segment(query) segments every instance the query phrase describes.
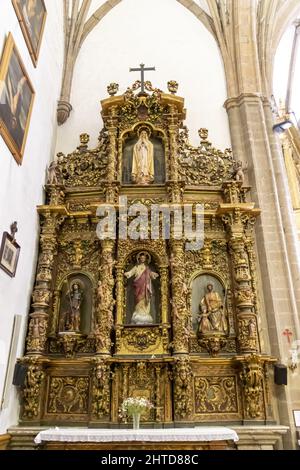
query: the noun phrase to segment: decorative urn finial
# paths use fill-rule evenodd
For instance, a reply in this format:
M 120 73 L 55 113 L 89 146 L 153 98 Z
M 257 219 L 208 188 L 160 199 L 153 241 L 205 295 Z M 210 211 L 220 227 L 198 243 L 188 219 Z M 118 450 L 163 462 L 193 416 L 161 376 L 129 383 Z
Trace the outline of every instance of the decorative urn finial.
M 204 128 L 200 128 L 198 131 L 199 136 L 201 140 L 202 141 L 206 141 L 208 137 L 208 129 Z
M 87 133 L 84 133 L 80 134 L 80 145 L 81 143 L 80 147 L 87 147 L 88 143 L 89 143 L 90 137 Z
M 168 88 L 168 91 L 173 94 L 177 94 L 176 93 L 178 90 L 178 82 L 177 82 L 174 80 L 170 80 L 170 82 L 169 80 L 167 84 Z
M 107 86 L 107 90 L 110 96 L 114 96 L 118 91 L 119 89 L 119 85 L 116 83 L 111 83 Z

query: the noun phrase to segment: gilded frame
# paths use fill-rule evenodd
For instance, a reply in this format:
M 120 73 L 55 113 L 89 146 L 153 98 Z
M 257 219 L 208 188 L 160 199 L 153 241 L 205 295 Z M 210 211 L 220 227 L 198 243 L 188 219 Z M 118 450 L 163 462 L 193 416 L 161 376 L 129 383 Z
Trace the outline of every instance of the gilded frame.
M 18 164 L 21 164 L 24 153 L 34 100 L 35 92 L 25 68 L 11 33 L 9 33 L 4 48 L 0 65 L 0 133 Z
M 12 2 L 28 49 L 33 63 L 34 67 L 36 67 L 41 46 L 43 34 L 46 22 L 47 12 L 45 5 L 44 0 L 35 0 L 34 5 L 39 8 L 40 14 L 34 12 L 34 14 L 31 18 L 23 11 L 21 7 L 20 0 L 12 0 Z M 27 7 L 28 0 L 25 0 L 24 8 Z
M 0 251 L 0 268 L 4 271 L 11 277 L 15 277 L 19 256 L 20 251 L 20 247 L 14 239 L 8 232 L 4 232 L 2 237 L 2 241 Z

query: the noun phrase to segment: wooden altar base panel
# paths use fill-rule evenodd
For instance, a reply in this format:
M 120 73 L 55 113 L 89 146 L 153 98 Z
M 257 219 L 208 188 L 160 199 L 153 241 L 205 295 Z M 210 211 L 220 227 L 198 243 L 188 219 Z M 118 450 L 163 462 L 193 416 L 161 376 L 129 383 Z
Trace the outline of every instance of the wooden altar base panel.
M 181 450 L 224 450 L 232 448 L 232 444 L 225 441 L 192 442 L 183 441 L 149 442 L 143 441 L 139 442 L 133 441 L 128 441 L 123 443 L 91 442 L 70 442 L 50 441 L 39 446 L 39 450 L 100 450 L 105 451 L 109 450 L 114 451 L 149 450 L 149 451 L 166 450 L 170 451 Z

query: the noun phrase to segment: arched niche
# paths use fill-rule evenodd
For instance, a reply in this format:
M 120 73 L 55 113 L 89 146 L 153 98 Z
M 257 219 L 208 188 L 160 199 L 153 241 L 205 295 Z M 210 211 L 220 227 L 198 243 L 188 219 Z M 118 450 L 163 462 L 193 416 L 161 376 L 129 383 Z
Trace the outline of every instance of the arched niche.
M 121 166 L 122 170 L 122 184 L 135 184 L 132 180 L 132 171 L 134 147 L 139 139 L 139 135 L 142 130 L 146 130 L 148 134 L 149 139 L 153 146 L 154 174 L 154 179 L 153 184 L 163 184 L 166 179 L 166 170 L 165 139 L 162 132 L 154 129 L 147 123 L 147 125 L 142 124 L 137 126 L 132 130 L 123 135 L 122 144 L 123 142 L 122 155 L 122 162 Z
M 226 289 L 224 281 L 220 277 L 213 273 L 207 272 L 200 272 L 194 274 L 190 282 L 191 294 L 191 304 L 192 326 L 194 333 L 198 333 L 199 317 L 201 314 L 201 306 L 200 308 L 201 301 L 207 293 L 207 287 L 210 283 L 213 287 L 213 291 L 217 293 L 220 297 L 224 306 L 224 313 L 226 309 Z
M 158 264 L 151 253 L 147 250 L 136 251 L 129 255 L 125 264 L 125 273 L 130 273 L 130 277 L 125 275 L 124 302 L 125 307 L 123 320 L 125 325 L 147 326 L 161 323 L 160 304 L 161 304 L 160 279 L 158 275 L 156 279 L 151 278 L 151 284 L 152 294 L 150 300 L 150 308 L 149 313 L 152 320 L 145 320 L 145 323 L 141 322 L 139 316 L 135 315 L 137 310 L 136 305 L 135 288 L 134 283 L 136 278 L 136 274 L 134 271 L 135 267 L 139 264 L 141 253 L 146 253 L 148 256 L 147 265 L 152 273 L 160 274 Z
M 59 301 L 58 332 L 75 332 L 83 334 L 89 334 L 91 330 L 93 303 L 93 284 L 90 278 L 86 274 L 80 273 L 73 273 L 64 279 L 60 287 Z

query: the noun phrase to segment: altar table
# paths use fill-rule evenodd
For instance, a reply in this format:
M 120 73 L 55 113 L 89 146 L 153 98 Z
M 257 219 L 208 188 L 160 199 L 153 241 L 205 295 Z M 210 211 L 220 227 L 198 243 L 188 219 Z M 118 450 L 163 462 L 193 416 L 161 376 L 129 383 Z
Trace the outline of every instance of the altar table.
M 175 428 L 153 429 L 100 429 L 78 428 L 53 428 L 42 431 L 35 437 L 35 443 L 40 445 L 40 448 L 62 450 L 83 450 L 87 449 L 92 450 L 223 450 L 231 446 L 232 448 L 232 443 L 238 441 L 237 433 L 233 430 L 225 427 L 195 427 L 193 428 Z

